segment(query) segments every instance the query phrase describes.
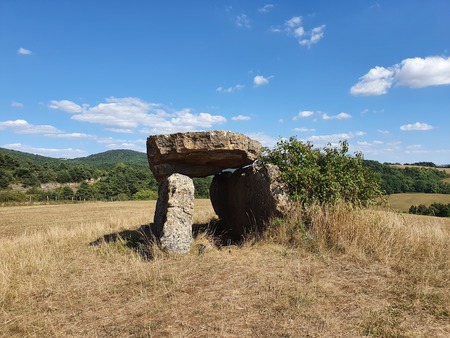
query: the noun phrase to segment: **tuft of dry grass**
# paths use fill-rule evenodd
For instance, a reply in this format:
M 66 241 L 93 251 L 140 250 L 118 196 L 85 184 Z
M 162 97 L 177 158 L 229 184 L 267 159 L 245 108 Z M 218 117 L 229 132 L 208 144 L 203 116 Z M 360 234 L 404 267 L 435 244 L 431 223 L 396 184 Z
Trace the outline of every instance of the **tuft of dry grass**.
M 335 208 L 311 208 L 305 216 L 293 212 L 291 220 L 275 222 L 264 238 L 258 241 L 247 241 L 244 245 L 215 248 L 208 233 L 200 233 L 190 253 L 186 255 L 166 255 L 154 248 L 150 260 L 144 258 L 129 243 L 131 237 L 115 236 L 116 240 L 93 246 L 89 244 L 109 234 L 122 234 L 151 222 L 155 202 L 114 202 L 77 205 L 0 208 L 0 337 L 324 337 L 447 337 L 450 333 L 449 262 L 450 220 L 404 215 L 378 210 L 354 210 L 342 205 Z M 195 223 L 205 223 L 214 216 L 209 201 L 196 201 Z

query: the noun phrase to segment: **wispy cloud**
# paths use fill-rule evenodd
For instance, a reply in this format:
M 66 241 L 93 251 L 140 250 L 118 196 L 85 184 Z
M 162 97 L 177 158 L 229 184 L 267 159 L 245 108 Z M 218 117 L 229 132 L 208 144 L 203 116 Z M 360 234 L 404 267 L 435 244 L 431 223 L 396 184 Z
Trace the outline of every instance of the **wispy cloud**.
M 302 132 L 313 132 L 317 130 L 313 129 L 306 128 L 300 127 L 302 128 L 296 128 L 292 129 L 295 131 Z
M 314 28 L 310 30 L 306 30 L 303 25 L 301 16 L 295 16 L 285 22 L 284 27 L 287 34 L 294 37 L 300 45 L 305 46 L 309 48 L 314 44 L 318 43 L 324 36 L 326 25 L 321 25 Z M 277 27 L 276 29 L 272 29 L 272 31 L 276 32 L 280 31 Z
M 343 112 L 340 113 L 336 115 L 329 115 L 325 113 L 322 114 L 322 119 L 327 120 L 337 119 L 338 120 L 350 119 L 352 116 L 350 114 Z
M 17 51 L 17 54 L 22 55 L 31 55 L 33 54 L 32 51 L 21 47 L 21 49 L 20 47 Z
M 405 131 L 423 131 L 432 130 L 433 128 L 434 127 L 426 123 L 417 122 L 413 124 L 408 124 L 400 126 L 400 130 Z
M 263 132 L 256 132 L 252 133 L 247 133 L 246 135 L 253 139 L 257 140 L 258 141 L 265 147 L 271 148 L 275 146 L 279 140 L 268 135 Z
M 87 156 L 88 154 L 87 152 L 79 149 L 69 148 L 42 148 L 26 145 L 19 143 L 15 143 L 11 144 L 2 145 L 3 149 L 4 148 L 30 153 L 46 156 L 64 158 L 73 158 Z
M 273 4 L 265 4 L 263 7 L 259 8 L 258 9 L 259 12 L 263 13 L 267 13 L 275 7 L 275 5 Z
M 11 102 L 11 107 L 16 108 L 23 108 L 24 106 L 24 104 L 20 102 L 14 101 Z
M 341 133 L 336 134 L 322 135 L 314 135 L 307 138 L 306 137 L 306 141 L 317 142 L 322 144 L 323 143 L 335 143 L 340 141 L 352 139 L 356 137 L 364 136 L 367 133 L 360 131 L 355 132 Z
M 406 59 L 399 63 L 387 68 L 383 67 L 377 66 L 369 70 L 369 72 L 361 77 L 358 83 L 351 87 L 350 92 L 353 95 L 362 95 L 366 96 L 386 94 L 393 85 L 414 88 L 420 88 L 424 87 L 450 84 L 450 57 L 445 58 L 432 56 L 433 57 L 419 58 L 420 57 Z
M 212 115 L 206 112 L 194 113 L 188 108 L 176 111 L 159 104 L 146 102 L 138 98 L 129 97 L 125 98 L 119 98 L 111 97 L 106 99 L 106 102 L 93 106 L 85 105 L 81 106 L 71 101 L 66 100 L 58 101 L 51 101 L 49 106 L 50 108 L 75 113 L 72 117 L 73 120 L 98 124 L 118 130 L 133 130 L 139 127 L 147 132 L 156 133 L 166 133 L 197 130 L 207 128 L 226 122 L 226 118 L 220 115 Z
M 235 116 L 231 118 L 234 121 L 247 121 L 251 119 L 251 117 L 250 116 L 238 115 L 239 116 Z
M 249 17 L 246 14 L 242 14 L 237 16 L 235 22 L 237 27 L 247 28 L 251 28 L 251 21 Z
M 216 88 L 216 91 L 220 93 L 232 93 L 234 92 L 242 89 L 246 87 L 245 86 L 240 84 L 238 84 L 233 87 L 223 88 L 225 87 L 220 87 Z

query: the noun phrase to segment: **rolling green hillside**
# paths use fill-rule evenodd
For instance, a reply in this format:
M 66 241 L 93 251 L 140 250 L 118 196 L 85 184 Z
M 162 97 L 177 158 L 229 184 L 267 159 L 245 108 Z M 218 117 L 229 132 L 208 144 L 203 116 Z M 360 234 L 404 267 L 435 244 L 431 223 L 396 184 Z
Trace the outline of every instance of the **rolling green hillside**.
M 96 167 L 97 168 L 107 168 L 118 163 L 122 163 L 130 165 L 141 166 L 148 167 L 148 162 L 146 154 L 140 152 L 129 150 L 112 150 L 100 153 L 91 155 L 86 157 L 78 158 L 66 161 L 69 163 L 79 164 Z
M 58 159 L 0 148 L 0 202 L 44 201 L 53 200 L 116 200 L 139 199 L 154 199 L 157 195 L 158 185 L 149 168 L 146 154 L 130 150 L 113 150 L 76 159 Z M 209 188 L 211 177 L 194 179 L 196 197 L 209 198 Z
M 27 163 L 35 165 L 43 165 L 58 166 L 62 163 L 68 166 L 76 166 L 80 165 L 87 166 L 91 168 L 101 169 L 110 168 L 118 163 L 122 163 L 130 165 L 143 166 L 148 167 L 147 157 L 145 153 L 129 150 L 112 150 L 84 157 L 72 159 L 54 158 L 38 155 L 31 154 L 23 152 L 0 148 L 0 155 L 6 155 L 10 156 L 16 160 L 21 164 Z

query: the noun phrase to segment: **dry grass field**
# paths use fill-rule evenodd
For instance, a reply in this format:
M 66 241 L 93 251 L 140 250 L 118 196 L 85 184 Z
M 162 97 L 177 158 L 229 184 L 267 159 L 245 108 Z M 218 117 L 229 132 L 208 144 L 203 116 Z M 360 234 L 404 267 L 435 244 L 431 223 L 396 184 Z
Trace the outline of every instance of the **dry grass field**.
M 134 230 L 151 221 L 155 204 L 150 201 L 4 207 L 0 208 L 0 337 L 450 337 L 450 220 L 399 214 L 380 210 L 353 210 L 344 206 L 334 208 L 311 208 L 306 215 L 311 225 L 308 232 L 299 220 L 298 213 L 292 212 L 290 220 L 275 222 L 265 236 L 258 241 L 250 240 L 241 246 L 215 247 L 207 234 L 199 234 L 191 253 L 181 256 L 166 255 L 155 248 L 149 250 L 150 255 L 143 256 L 132 246 Z M 209 201 L 196 201 L 196 223 L 206 223 L 213 215 Z M 89 244 L 107 235 L 120 233 L 124 236 L 97 245 Z M 199 243 L 208 247 L 203 253 L 198 252 Z
M 400 194 L 393 194 L 388 196 L 388 202 L 391 207 L 396 210 L 407 212 L 412 205 L 418 205 L 422 204 L 428 207 L 433 203 L 450 204 L 450 194 L 441 194 L 419 193 L 402 193 Z

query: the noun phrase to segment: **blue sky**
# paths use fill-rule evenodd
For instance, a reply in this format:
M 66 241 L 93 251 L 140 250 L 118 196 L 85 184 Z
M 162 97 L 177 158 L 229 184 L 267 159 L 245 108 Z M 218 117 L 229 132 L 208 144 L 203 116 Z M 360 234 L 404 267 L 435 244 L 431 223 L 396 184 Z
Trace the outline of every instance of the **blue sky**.
M 244 133 L 260 141 L 266 146 L 273 146 L 279 139 L 293 136 L 319 147 L 342 140 L 349 141 L 351 152 L 361 151 L 366 159 L 391 162 L 433 161 L 438 164 L 450 164 L 450 0 L 365 1 L 174 1 L 106 0 L 48 1 L 0 0 L 0 147 L 55 157 L 80 157 L 112 149 L 130 149 L 145 152 L 146 138 L 152 134 L 221 129 Z

